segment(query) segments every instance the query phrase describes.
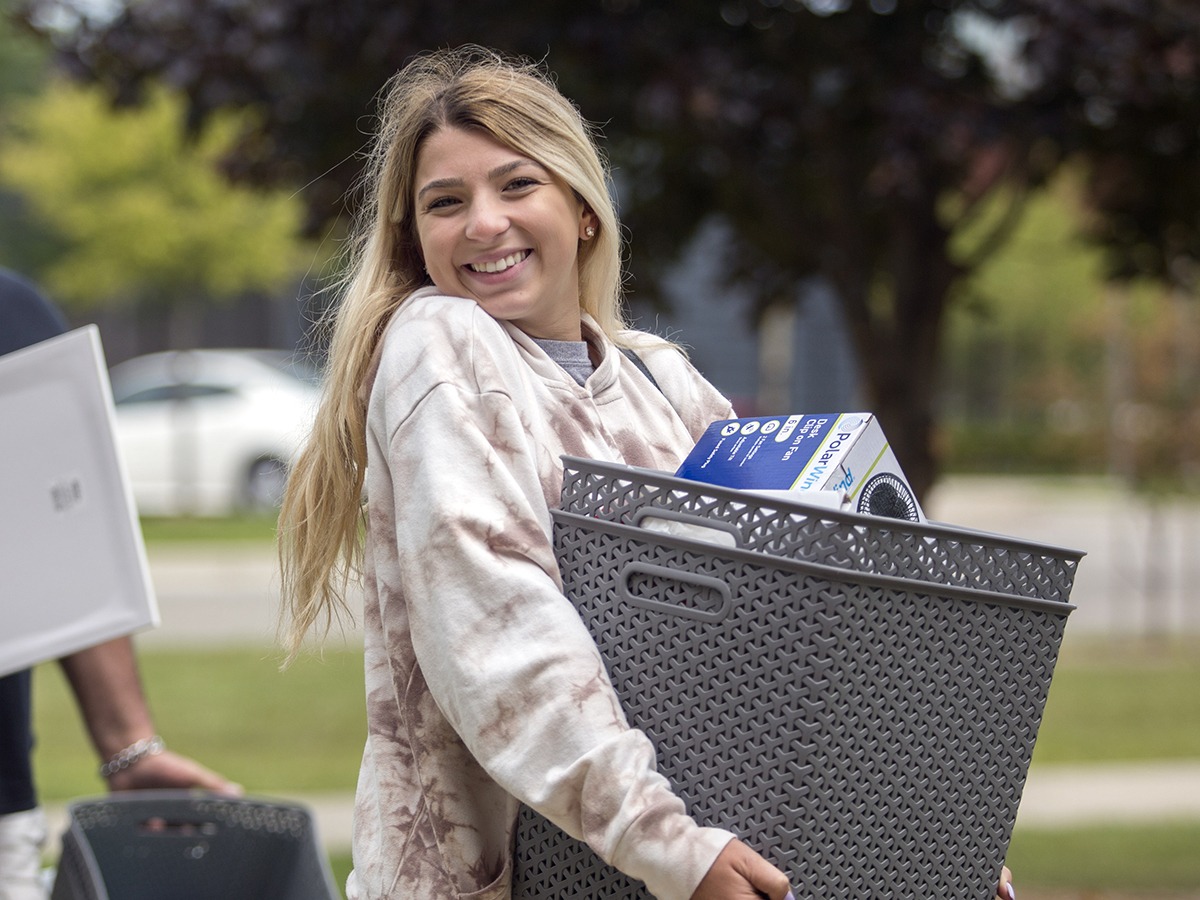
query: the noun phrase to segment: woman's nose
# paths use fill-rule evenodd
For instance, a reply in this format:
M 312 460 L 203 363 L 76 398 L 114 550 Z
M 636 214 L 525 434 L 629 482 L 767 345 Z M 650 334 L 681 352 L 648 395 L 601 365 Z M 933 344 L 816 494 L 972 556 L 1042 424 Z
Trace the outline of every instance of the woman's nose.
M 471 240 L 487 241 L 503 233 L 509 226 L 509 220 L 498 198 L 480 197 L 472 201 L 466 227 L 466 237 Z

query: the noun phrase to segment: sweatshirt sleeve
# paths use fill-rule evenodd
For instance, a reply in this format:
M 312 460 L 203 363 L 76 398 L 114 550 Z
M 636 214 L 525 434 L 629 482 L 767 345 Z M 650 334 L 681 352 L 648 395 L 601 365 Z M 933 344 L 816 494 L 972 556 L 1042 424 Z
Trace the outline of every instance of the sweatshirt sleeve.
M 595 644 L 562 589 L 550 535 L 550 521 L 529 414 L 500 386 L 480 382 L 471 359 L 455 360 L 463 375 L 433 385 L 413 402 L 408 387 L 380 401 L 392 407 L 383 441 L 393 484 L 399 583 L 403 585 L 413 648 L 433 699 L 474 757 L 500 786 L 575 837 L 584 840 L 607 862 L 645 883 L 653 894 L 665 900 L 687 900 L 731 834 L 697 826 L 656 768 L 653 748 L 644 734 L 628 726 Z

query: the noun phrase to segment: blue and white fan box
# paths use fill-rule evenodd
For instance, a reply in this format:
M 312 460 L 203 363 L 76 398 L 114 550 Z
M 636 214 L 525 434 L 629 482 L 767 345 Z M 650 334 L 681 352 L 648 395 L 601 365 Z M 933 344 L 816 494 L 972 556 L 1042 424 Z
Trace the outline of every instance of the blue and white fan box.
M 855 512 L 925 522 L 923 512 L 874 414 L 863 412 L 850 412 L 728 419 L 710 425 L 675 474 L 681 478 L 756 492 L 804 492 L 796 500 Z

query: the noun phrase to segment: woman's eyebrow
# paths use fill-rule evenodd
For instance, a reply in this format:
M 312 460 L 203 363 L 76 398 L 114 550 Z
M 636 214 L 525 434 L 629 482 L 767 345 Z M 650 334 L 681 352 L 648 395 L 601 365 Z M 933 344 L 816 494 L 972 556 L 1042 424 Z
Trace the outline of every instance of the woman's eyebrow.
M 527 165 L 541 169 L 545 168 L 533 160 L 525 158 L 519 158 L 503 164 L 492 169 L 488 174 L 489 180 L 495 180 L 517 169 Z M 432 180 L 419 190 L 417 194 L 418 200 L 430 191 L 463 187 L 465 183 L 463 179 L 458 177 L 450 177 Z
M 427 193 L 431 191 L 461 187 L 464 183 L 463 179 L 459 178 L 443 178 L 436 179 L 428 183 L 418 191 L 417 196 L 418 200 Z
M 539 164 L 528 158 L 520 158 L 504 164 L 500 165 L 489 172 L 489 179 L 493 180 L 501 177 L 523 166 L 527 165 L 542 168 Z

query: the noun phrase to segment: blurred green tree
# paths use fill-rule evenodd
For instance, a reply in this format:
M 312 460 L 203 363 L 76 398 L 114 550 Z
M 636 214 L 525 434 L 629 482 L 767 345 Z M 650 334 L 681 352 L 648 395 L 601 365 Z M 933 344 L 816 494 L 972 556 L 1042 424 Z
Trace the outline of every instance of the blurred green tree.
M 210 118 L 202 131 L 189 141 L 180 127 L 184 106 L 181 98 L 160 87 L 150 92 L 143 107 L 114 112 L 99 88 L 57 82 L 11 111 L 0 155 L 0 183 L 23 196 L 34 215 L 59 238 L 64 248 L 41 274 L 47 289 L 68 308 L 82 310 L 115 303 L 164 304 L 172 307 L 179 341 L 190 341 L 187 331 L 196 300 L 230 298 L 251 290 L 275 290 L 292 283 L 304 262 L 296 237 L 303 214 L 299 200 L 282 192 L 231 186 L 216 170 L 215 160 L 226 151 L 238 125 L 238 114 L 226 112 Z
M 757 292 L 760 309 L 797 298 L 797 284 L 816 275 L 832 284 L 844 307 L 869 396 L 914 486 L 922 493 L 934 480 L 937 464 L 933 434 L 944 316 L 962 279 L 1005 242 L 1027 199 L 1068 158 L 1079 157 L 1089 174 L 1095 238 L 1107 249 L 1110 273 L 1176 278 L 1183 259 L 1199 257 L 1200 6 L 1189 0 L 698 0 L 604 0 L 575 4 L 528 0 L 517 9 L 480 0 L 357 0 L 348 4 L 329 0 L 141 0 L 100 21 L 88 19 L 71 0 L 27 0 L 26 20 L 53 38 L 69 68 L 106 86 L 118 103 L 136 102 L 149 82 L 164 80 L 187 94 L 192 128 L 225 106 L 256 111 L 222 163 L 229 174 L 252 181 L 305 184 L 311 231 L 347 212 L 371 100 L 388 75 L 416 51 L 482 38 L 498 49 L 545 58 L 587 117 L 604 125 L 618 177 L 624 218 L 634 234 L 633 271 L 652 277 L 712 215 L 731 226 L 727 274 Z M 951 238 L 975 221 L 994 195 L 1010 202 L 969 248 Z
M 44 75 L 49 67 L 49 54 L 42 42 L 36 40 L 25 31 L 15 28 L 12 18 L 13 0 L 0 0 L 0 109 L 10 100 L 29 95 L 41 84 Z
M 10 107 L 14 102 L 37 92 L 50 68 L 50 53 L 43 41 L 15 27 L 10 15 L 13 4 L 10 0 L 0 0 L 0 136 Z M 30 214 L 22 197 L 0 185 L 0 264 L 34 277 L 39 277 L 42 266 L 56 254 L 58 248 L 52 236 Z

